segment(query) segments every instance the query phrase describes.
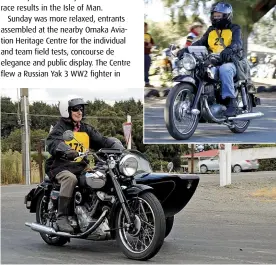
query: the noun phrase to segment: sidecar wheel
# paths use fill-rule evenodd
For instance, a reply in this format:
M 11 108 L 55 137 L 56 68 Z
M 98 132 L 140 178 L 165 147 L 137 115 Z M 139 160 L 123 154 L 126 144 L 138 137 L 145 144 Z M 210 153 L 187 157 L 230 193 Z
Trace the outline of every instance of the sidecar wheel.
M 47 234 L 41 233 L 40 234 L 42 238 L 47 244 L 57 246 L 61 246 L 65 245 L 68 241 L 68 239 L 64 237 L 56 236 L 51 236 Z M 43 219 L 43 214 L 45 210 L 45 208 L 44 210 L 46 204 L 43 202 L 44 194 L 43 194 L 38 198 L 36 208 L 36 219 L 37 223 L 44 225 L 45 225 L 45 220 L 47 223 L 47 220 Z M 48 205 L 47 206 L 48 208 Z
M 199 120 L 199 115 L 195 115 L 190 113 L 187 113 L 190 109 L 195 97 L 195 92 L 193 86 L 187 83 L 180 83 L 171 89 L 167 97 L 166 101 L 166 105 L 164 109 L 164 118 L 167 130 L 172 137 L 177 140 L 186 140 L 190 138 L 194 133 L 197 127 Z
M 150 192 L 146 192 L 128 201 L 130 209 L 134 212 L 136 218 L 133 227 L 127 228 L 127 221 L 122 207 L 117 214 L 116 221 L 116 227 L 121 228 L 116 231 L 116 239 L 122 251 L 128 258 L 142 261 L 150 259 L 158 253 L 164 241 L 166 226 L 164 211 L 159 201 L 154 194 Z
M 166 227 L 165 238 L 169 235 L 172 229 L 174 222 L 174 216 L 170 216 L 172 217 L 167 217 L 166 220 Z

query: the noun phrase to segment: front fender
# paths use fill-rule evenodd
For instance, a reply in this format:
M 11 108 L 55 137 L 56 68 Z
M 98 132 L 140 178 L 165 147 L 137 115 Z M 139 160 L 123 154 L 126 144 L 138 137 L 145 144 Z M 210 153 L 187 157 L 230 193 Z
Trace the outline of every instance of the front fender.
M 174 82 L 178 82 L 183 83 L 183 82 L 191 84 L 194 88 L 197 88 L 196 84 L 196 80 L 192 77 L 189 75 L 179 75 L 175 77 L 171 80 Z
M 135 184 L 123 190 L 123 192 L 126 198 L 128 199 L 136 196 L 148 190 L 153 190 L 153 188 L 147 185 L 141 184 Z

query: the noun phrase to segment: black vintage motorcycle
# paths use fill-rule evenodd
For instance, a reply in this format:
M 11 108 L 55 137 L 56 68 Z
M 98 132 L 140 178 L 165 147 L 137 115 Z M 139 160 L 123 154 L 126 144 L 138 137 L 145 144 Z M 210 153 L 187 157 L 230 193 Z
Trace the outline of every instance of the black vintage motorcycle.
M 102 149 L 95 153 L 87 151 L 79 154 L 81 158 L 86 159 L 90 155 L 94 156 L 98 166 L 92 170 L 88 168 L 78 176 L 78 184 L 74 191 L 74 209 L 75 216 L 69 217 L 74 230 L 72 234 L 58 231 L 56 224 L 58 201 L 60 185 L 50 181 L 47 175 L 43 182 L 29 192 L 25 197 L 25 204 L 31 213 L 36 213 L 36 223 L 24 223 L 33 230 L 39 232 L 42 238 L 47 244 L 60 246 L 70 242 L 70 238 L 74 238 L 99 241 L 104 240 L 116 239 L 123 253 L 129 258 L 137 260 L 148 260 L 157 254 L 163 244 L 164 239 L 170 232 L 173 226 L 174 215 L 184 207 L 193 195 L 198 185 L 199 177 L 191 175 L 187 177 L 171 174 L 153 174 L 149 163 L 145 156 L 136 150 Z M 66 131 L 63 136 L 64 140 L 68 141 L 75 139 L 71 131 Z
M 167 129 L 171 136 L 178 140 L 187 140 L 193 135 L 199 122 L 204 123 L 215 123 L 227 125 L 233 133 L 243 133 L 248 127 L 251 120 L 263 116 L 262 112 L 253 113 L 253 108 L 261 104 L 260 99 L 255 96 L 256 90 L 249 80 L 238 80 L 234 79 L 238 109 L 237 115 L 232 117 L 227 117 L 223 114 L 226 110 L 225 103 L 221 96 L 221 83 L 216 80 L 211 68 L 219 64 L 219 54 L 208 54 L 206 46 L 188 46 L 189 53 L 184 53 L 181 59 L 177 61 L 176 66 L 173 71 L 174 76 L 173 81 L 177 83 L 170 91 L 167 97 L 164 112 L 164 117 Z

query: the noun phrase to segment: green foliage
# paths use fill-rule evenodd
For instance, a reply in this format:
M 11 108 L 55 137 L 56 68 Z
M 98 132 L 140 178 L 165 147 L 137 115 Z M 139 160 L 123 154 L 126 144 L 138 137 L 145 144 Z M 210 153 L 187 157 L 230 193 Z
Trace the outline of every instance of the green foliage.
M 59 111 L 57 106 L 55 105 L 48 105 L 47 103 L 41 102 L 35 102 L 29 107 L 30 117 L 30 125 L 32 130 L 35 130 L 42 129 L 49 132 L 49 131 L 51 124 L 54 124 L 57 119 L 59 115 Z M 39 115 L 44 115 L 46 114 L 50 116 L 41 116 Z M 52 117 L 52 116 L 56 116 L 57 117 Z
M 10 135 L 2 140 L 1 149 L 2 152 L 4 152 L 10 149 L 14 151 L 18 151 L 21 152 L 21 130 L 19 129 L 15 129 L 17 130 L 12 131 Z
M 21 159 L 22 157 L 20 153 L 16 151 L 14 152 L 11 150 L 9 150 L 5 153 L 1 153 L 1 184 L 19 183 L 23 184 L 22 169 Z
M 272 11 L 272 16 L 267 17 L 263 17 L 259 22 L 254 25 L 252 35 L 251 33 L 252 40 L 253 38 L 254 43 L 271 48 L 276 48 L 276 28 L 275 24 L 276 20 L 276 8 Z
M 153 171 L 158 172 L 165 172 L 167 171 L 167 167 L 168 163 L 167 161 L 158 160 L 151 163 L 151 164 Z
M 2 140 L 1 150 L 4 151 L 11 149 L 11 150 L 21 152 L 21 131 L 20 129 L 16 129 L 7 137 Z M 34 130 L 32 131 L 31 132 L 30 140 L 31 146 L 31 150 L 37 150 L 39 141 L 46 138 L 48 134 L 46 131 L 42 130 Z
M 14 129 L 19 127 L 17 115 L 11 114 L 4 114 L 7 113 L 17 113 L 18 111 L 18 103 L 13 103 L 9 97 L 1 97 L 1 136 L 4 137 L 8 136 Z
M 152 164 L 153 168 L 156 169 L 160 170 L 161 162 L 161 161 L 166 162 L 173 162 L 174 164 L 174 170 L 178 171 L 179 170 L 182 163 L 180 158 L 182 154 L 187 154 L 189 150 L 188 149 L 188 145 L 146 145 L 146 149 L 145 153 Z
M 38 165 L 39 162 L 39 157 L 38 152 L 32 152 L 31 155 L 31 160 L 35 161 Z M 45 162 L 50 156 L 51 155 L 47 152 L 42 152 L 42 162 Z

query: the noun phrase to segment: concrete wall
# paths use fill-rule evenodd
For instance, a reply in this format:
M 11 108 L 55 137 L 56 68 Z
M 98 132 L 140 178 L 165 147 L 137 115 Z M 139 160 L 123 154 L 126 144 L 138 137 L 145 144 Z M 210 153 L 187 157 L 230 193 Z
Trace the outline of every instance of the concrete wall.
M 276 147 L 264 147 L 262 148 L 254 148 L 244 149 L 232 150 L 231 154 L 232 160 L 232 161 L 245 160 L 263 159 L 276 158 Z

